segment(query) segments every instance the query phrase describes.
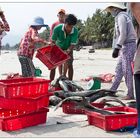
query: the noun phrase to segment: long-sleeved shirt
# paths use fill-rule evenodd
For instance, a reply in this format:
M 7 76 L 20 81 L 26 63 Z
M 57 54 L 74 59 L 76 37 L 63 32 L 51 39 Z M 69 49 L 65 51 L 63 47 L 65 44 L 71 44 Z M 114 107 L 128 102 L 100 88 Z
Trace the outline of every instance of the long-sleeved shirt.
M 0 21 L 0 48 L 1 46 L 1 42 L 2 38 L 7 34 L 5 33 L 10 31 L 10 27 L 4 15 L 3 14 L 3 18 L 2 19 L 1 17 L 2 21 Z
M 118 48 L 117 44 L 122 45 L 123 45 L 130 42 L 135 41 L 136 41 L 136 33 L 132 22 L 130 18 L 126 12 L 120 12 L 115 18 L 115 27 L 114 36 L 115 44 L 115 48 Z
M 27 56 L 25 57 L 30 57 L 32 60 L 34 52 L 35 48 L 35 43 L 40 42 L 45 42 L 45 40 L 40 38 L 38 35 L 38 34 L 37 30 L 31 27 L 29 29 L 25 34 L 20 43 L 20 46 L 18 51 L 18 55 Z
M 10 31 L 10 28 L 8 23 L 4 17 L 1 22 L 0 20 L 0 31 Z

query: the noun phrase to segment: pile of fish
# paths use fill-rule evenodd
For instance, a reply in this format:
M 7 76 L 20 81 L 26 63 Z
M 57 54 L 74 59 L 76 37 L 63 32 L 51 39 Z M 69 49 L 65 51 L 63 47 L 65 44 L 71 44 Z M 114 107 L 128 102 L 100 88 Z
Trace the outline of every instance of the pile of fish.
M 53 81 L 52 81 L 51 85 L 55 87 L 60 87 L 62 90 L 55 91 L 54 94 L 54 95 L 50 100 L 51 105 L 53 105 L 55 106 L 55 110 L 59 108 L 64 102 L 75 102 L 77 106 L 75 107 L 82 109 L 88 110 L 91 111 L 98 112 L 105 115 L 120 114 L 125 114 L 126 112 L 109 111 L 93 106 L 92 103 L 99 99 L 103 97 L 109 96 L 113 97 L 117 91 L 107 90 L 108 89 L 90 90 L 85 90 L 80 86 L 75 83 L 76 82 L 71 81 L 67 78 L 63 76 L 60 76 L 59 78 Z M 100 102 L 108 106 L 115 106 L 107 102 L 116 102 L 120 104 L 122 106 L 127 106 L 122 101 L 116 98 L 111 98 L 113 99 L 104 99 Z M 130 104 L 132 105 L 136 103 L 134 102 Z

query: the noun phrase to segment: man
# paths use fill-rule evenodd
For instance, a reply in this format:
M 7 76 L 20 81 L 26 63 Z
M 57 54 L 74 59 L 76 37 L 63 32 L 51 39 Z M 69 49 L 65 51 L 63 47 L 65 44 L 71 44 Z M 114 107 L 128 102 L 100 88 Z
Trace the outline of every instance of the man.
M 51 36 L 52 38 L 53 29 L 58 25 L 64 23 L 65 15 L 65 10 L 64 9 L 60 9 L 58 12 L 57 17 L 58 17 L 58 21 L 54 22 L 51 27 L 50 34 L 50 40 L 52 43 Z M 52 79 L 53 80 L 55 76 L 55 71 L 54 70 L 50 72 L 50 79 Z M 62 65 L 58 67 L 60 77 L 62 74 Z
M 51 37 L 52 41 L 52 47 L 55 44 L 61 48 L 61 49 L 65 51 L 69 54 L 70 58 L 65 64 L 64 72 L 64 76 L 66 76 L 66 70 L 68 67 L 68 76 L 69 80 L 72 80 L 73 78 L 73 49 L 78 42 L 78 30 L 73 26 L 75 26 L 77 22 L 77 18 L 72 14 L 67 14 L 69 15 L 66 15 L 64 24 L 61 24 L 55 27 L 53 31 L 52 38 Z M 51 72 L 50 77 L 50 80 L 53 80 L 54 76 L 53 78 L 52 72 L 53 74 L 55 73 L 55 69 L 54 68 Z
M 58 17 L 58 21 L 54 22 L 51 27 L 50 34 L 50 41 L 52 36 L 53 30 L 55 27 L 56 26 L 60 24 L 64 23 L 65 15 L 65 10 L 64 9 L 60 9 L 58 12 L 57 17 Z
M 48 42 L 45 40 L 39 37 L 38 31 L 43 27 L 47 27 L 49 25 L 44 24 L 44 19 L 41 17 L 35 17 L 33 21 L 30 25 L 29 28 L 22 39 L 21 38 L 20 46 L 17 53 L 18 55 L 19 60 L 21 65 L 22 72 L 22 76 L 25 77 L 34 77 L 35 75 L 35 67 L 33 63 L 33 58 L 35 51 L 35 47 L 36 43 L 40 42 L 41 43 L 44 45 L 48 45 Z

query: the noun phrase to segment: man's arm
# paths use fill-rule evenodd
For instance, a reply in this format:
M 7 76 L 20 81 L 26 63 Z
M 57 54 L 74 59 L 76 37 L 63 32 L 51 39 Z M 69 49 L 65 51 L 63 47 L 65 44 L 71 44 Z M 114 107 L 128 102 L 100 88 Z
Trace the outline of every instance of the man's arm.
M 51 42 L 56 42 L 58 35 L 58 31 L 57 27 L 55 28 L 54 28 L 51 39 L 53 41 Z
M 53 23 L 50 30 L 50 41 L 53 41 L 51 40 L 53 32 L 55 25 L 55 23 Z
M 58 31 L 57 27 L 55 28 L 54 28 L 52 33 L 51 40 L 51 44 L 49 45 L 54 46 L 56 43 L 58 35 Z

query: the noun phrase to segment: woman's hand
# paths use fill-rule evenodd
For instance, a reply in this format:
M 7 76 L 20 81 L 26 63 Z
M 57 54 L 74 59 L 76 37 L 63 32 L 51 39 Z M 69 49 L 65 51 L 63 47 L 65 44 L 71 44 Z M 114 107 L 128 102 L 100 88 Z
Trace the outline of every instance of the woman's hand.
M 48 45 L 48 42 L 46 41 L 43 42 L 44 45 Z
M 71 52 L 70 48 L 69 50 L 68 48 L 66 51 L 67 54 L 70 54 Z
M 121 49 L 115 48 L 113 51 L 112 56 L 113 58 L 117 58 L 119 54 L 119 50 Z
M 54 46 L 55 46 L 55 43 L 53 42 L 49 42 L 49 44 L 47 45 Z

